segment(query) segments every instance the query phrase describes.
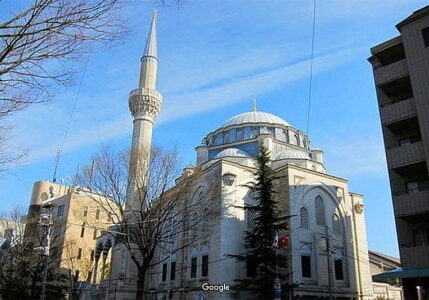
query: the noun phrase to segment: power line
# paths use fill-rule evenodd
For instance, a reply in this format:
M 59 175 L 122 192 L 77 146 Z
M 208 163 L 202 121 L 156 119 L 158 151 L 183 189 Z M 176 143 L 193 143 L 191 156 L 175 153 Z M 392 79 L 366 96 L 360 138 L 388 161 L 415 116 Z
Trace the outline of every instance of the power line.
M 62 141 L 57 151 L 54 168 L 53 177 L 53 181 L 55 184 L 56 180 L 56 177 L 59 164 L 60 160 L 61 152 L 63 151 L 66 139 L 67 139 L 71 123 L 76 109 L 76 105 L 79 97 L 81 89 L 86 73 L 90 58 L 90 54 L 88 54 L 88 58 L 87 59 L 83 70 L 82 75 L 76 94 L 75 99 L 74 99 L 71 111 L 70 116 L 67 123 Z
M 313 9 L 312 30 L 312 38 L 311 47 L 310 68 L 309 86 L 308 97 L 307 118 L 307 124 L 306 133 L 308 136 L 309 132 L 310 119 L 311 103 L 312 94 L 313 76 L 314 54 L 315 42 L 315 38 L 316 18 L 316 0 L 313 0 Z

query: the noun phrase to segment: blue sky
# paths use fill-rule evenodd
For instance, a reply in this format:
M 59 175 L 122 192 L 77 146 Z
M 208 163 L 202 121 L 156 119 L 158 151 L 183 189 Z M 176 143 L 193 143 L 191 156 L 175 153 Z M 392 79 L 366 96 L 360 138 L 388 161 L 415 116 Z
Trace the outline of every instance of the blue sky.
M 12 146 L 30 150 L 28 158 L 22 166 L 1 175 L 0 184 L 1 210 L 7 210 L 15 203 L 28 204 L 33 181 L 52 179 L 55 154 L 61 143 L 74 100 L 78 96 L 76 110 L 60 161 L 58 177 L 67 179 L 74 175 L 77 165 L 87 163 L 91 155 L 104 145 L 122 148 L 129 145 L 132 126 L 127 100 L 129 91 L 137 87 L 140 58 L 142 54 L 153 8 L 158 8 L 158 51 L 160 62 L 158 77 L 158 90 L 164 95 L 164 105 L 154 132 L 154 143 L 169 147 L 178 146 L 184 165 L 195 161 L 194 149 L 207 133 L 219 127 L 223 121 L 234 115 L 251 109 L 253 96 L 257 98 L 258 110 L 277 114 L 299 129 L 306 130 L 309 68 L 311 42 L 312 0 L 260 0 L 210 1 L 184 0 L 180 6 L 169 3 L 162 5 L 152 1 L 136 1 L 123 11 L 133 32 L 116 47 L 94 53 L 90 56 L 85 75 L 79 74 L 75 81 L 82 84 L 78 95 L 78 84 L 60 91 L 52 102 L 35 106 L 12 117 L 10 121 L 15 127 Z M 323 149 L 328 173 L 350 179 L 350 190 L 365 194 L 367 228 L 369 248 L 398 256 L 398 251 L 386 165 L 371 67 L 367 60 L 370 47 L 399 34 L 394 25 L 417 9 L 425 5 L 425 1 L 413 0 L 318 0 L 313 89 L 310 129 L 311 146 Z

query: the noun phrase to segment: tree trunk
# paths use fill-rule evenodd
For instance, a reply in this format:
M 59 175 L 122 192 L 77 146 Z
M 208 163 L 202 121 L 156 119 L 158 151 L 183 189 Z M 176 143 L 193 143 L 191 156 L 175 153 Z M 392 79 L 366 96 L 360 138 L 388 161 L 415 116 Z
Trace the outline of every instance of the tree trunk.
M 136 300 L 142 300 L 144 296 L 144 292 L 145 274 L 145 270 L 142 268 L 138 268 L 138 274 L 137 287 L 136 296 Z

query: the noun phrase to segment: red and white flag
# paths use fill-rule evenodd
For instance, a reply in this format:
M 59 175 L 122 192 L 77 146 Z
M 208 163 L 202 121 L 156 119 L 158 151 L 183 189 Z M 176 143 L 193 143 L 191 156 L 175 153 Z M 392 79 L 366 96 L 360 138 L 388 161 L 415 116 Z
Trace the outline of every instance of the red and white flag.
M 277 231 L 274 239 L 273 246 L 278 248 L 279 249 L 285 248 L 289 243 L 289 237 L 285 235 L 280 237 L 279 236 Z

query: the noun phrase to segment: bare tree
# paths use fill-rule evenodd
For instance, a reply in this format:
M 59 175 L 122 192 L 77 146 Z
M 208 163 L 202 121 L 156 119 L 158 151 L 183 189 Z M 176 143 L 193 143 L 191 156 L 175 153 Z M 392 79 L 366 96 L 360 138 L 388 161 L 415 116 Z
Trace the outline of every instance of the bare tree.
M 28 299 L 37 298 L 40 293 L 41 277 L 45 261 L 43 257 L 37 252 L 37 248 L 41 245 L 44 235 L 43 228 L 36 226 L 25 226 L 26 215 L 23 208 L 19 206 L 14 206 L 4 217 L 7 221 L 7 227 L 13 229 L 13 233 L 9 237 L 9 241 L 3 244 L 0 250 L 0 296 L 4 299 Z M 65 295 L 69 292 L 67 270 L 59 270 L 59 262 L 64 248 L 59 246 L 64 234 L 66 224 L 63 222 L 56 222 L 53 227 L 52 232 L 52 246 L 48 261 L 48 281 L 46 294 L 50 297 L 57 298 Z
M 159 254 L 167 251 L 171 255 L 183 249 L 200 237 L 188 234 L 194 229 L 198 229 L 201 218 L 192 218 L 194 212 L 207 208 L 210 201 L 210 196 L 202 198 L 198 201 L 191 201 L 190 196 L 198 176 L 199 171 L 195 169 L 185 171 L 182 175 L 179 169 L 179 160 L 175 151 L 169 152 L 159 148 L 152 148 L 147 170 L 136 176 L 128 176 L 130 151 L 115 152 L 106 148 L 93 157 L 93 163 L 87 166 L 77 180 L 78 184 L 88 187 L 100 194 L 108 196 L 112 201 L 106 202 L 95 199 L 107 212 L 113 216 L 116 224 L 112 230 L 120 233 L 115 235 L 116 242 L 113 250 L 125 249 L 136 267 L 137 284 L 136 299 L 142 299 L 149 270 L 167 260 L 168 258 Z M 132 199 L 127 192 L 127 187 L 132 179 L 137 187 L 137 193 L 133 193 Z M 138 202 L 139 209 L 129 210 L 126 201 Z M 144 165 L 143 162 L 137 161 L 133 163 Z M 110 207 L 111 203 L 116 207 Z M 179 240 L 183 243 L 174 242 Z
M 124 27 L 118 16 L 121 1 L 117 0 L 33 0 L 24 5 L 19 5 L 20 9 L 11 11 L 0 24 L 0 118 L 25 108 L 30 104 L 48 100 L 52 95 L 52 85 L 62 85 L 70 83 L 72 75 L 76 70 L 76 62 L 82 62 L 82 57 L 86 57 L 92 47 L 96 44 L 105 44 L 117 40 L 124 32 Z M 0 5 L 5 7 L 7 1 L 2 1 Z
M 90 52 L 99 45 L 108 45 L 122 37 L 126 31 L 126 27 L 119 14 L 123 0 L 35 0 L 15 2 L 17 1 L 0 1 L 0 61 L 0 171 L 7 169 L 22 161 L 26 152 L 7 151 L 7 139 L 11 131 L 4 121 L 5 117 L 22 110 L 33 104 L 50 100 L 61 86 L 72 84 L 74 75 L 82 69 Z

